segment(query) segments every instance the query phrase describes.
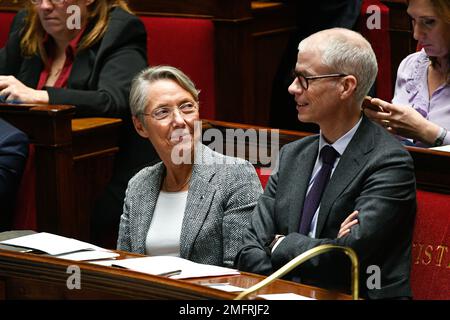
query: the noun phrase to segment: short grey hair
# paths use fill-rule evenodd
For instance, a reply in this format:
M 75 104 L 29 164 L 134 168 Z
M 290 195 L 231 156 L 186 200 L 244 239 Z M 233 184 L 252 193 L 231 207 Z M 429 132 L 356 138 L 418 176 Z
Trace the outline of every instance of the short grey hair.
M 355 98 L 356 102 L 361 103 L 374 83 L 378 72 L 378 67 L 375 54 L 369 42 L 360 34 L 351 30 L 340 28 L 331 29 L 320 31 L 301 41 L 298 47 L 300 53 L 308 50 L 313 46 L 320 50 L 322 57 L 321 56 L 322 64 L 332 69 L 332 72 L 341 73 L 355 76 L 357 80 L 357 86 L 355 92 Z
M 139 119 L 144 124 L 143 115 L 148 104 L 149 89 L 152 83 L 156 81 L 165 79 L 174 81 L 181 87 L 190 93 L 196 102 L 198 103 L 199 99 L 199 93 L 191 79 L 184 73 L 180 70 L 174 67 L 165 65 L 160 65 L 158 66 L 150 67 L 143 70 L 140 73 L 136 75 L 132 82 L 130 94 L 130 104 L 131 114 Z

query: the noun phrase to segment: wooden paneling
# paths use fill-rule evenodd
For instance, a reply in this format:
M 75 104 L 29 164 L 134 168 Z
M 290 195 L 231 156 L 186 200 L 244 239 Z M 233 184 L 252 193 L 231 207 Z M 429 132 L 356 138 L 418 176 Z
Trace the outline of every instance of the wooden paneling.
M 251 1 L 247 0 L 229 0 L 225 1 L 221 0 L 183 0 L 179 1 L 155 0 L 149 1 L 133 0 L 129 0 L 129 3 L 133 10 L 139 14 L 142 13 L 150 13 L 159 15 L 178 16 L 184 16 L 211 17 L 232 19 L 246 17 L 250 17 Z
M 0 300 L 5 300 L 6 298 L 6 285 L 5 280 L 4 280 L 0 278 Z
M 246 288 L 262 280 L 262 276 L 246 273 L 239 275 L 178 280 L 158 276 L 154 276 L 113 267 L 105 267 L 82 262 L 77 262 L 50 257 L 0 250 L 0 282 L 5 284 L 6 299 L 141 299 L 233 299 L 238 293 L 229 293 L 207 287 L 201 284 L 216 282 L 227 282 L 233 285 Z M 313 298 L 330 300 L 339 299 L 351 299 L 348 295 L 283 280 L 278 280 L 258 292 L 258 294 L 279 293 L 290 292 Z M 81 275 L 81 290 L 68 290 L 66 283 L 69 275 L 67 271 L 68 266 L 74 264 L 80 267 Z M 139 256 L 137 255 L 118 251 L 121 255 L 119 259 Z
M 411 155 L 414 161 L 414 167 L 416 178 L 418 188 L 425 190 L 440 192 L 450 194 L 450 165 L 450 152 L 437 151 L 425 148 L 409 147 L 405 147 Z M 253 129 L 257 131 L 262 130 L 270 131 L 275 129 L 262 126 L 245 125 L 237 123 L 226 122 L 210 120 L 203 120 L 203 129 L 213 128 L 219 130 L 225 138 L 227 129 L 235 130 L 240 129 L 244 130 Z M 302 138 L 312 133 L 287 130 L 279 130 L 279 148 L 288 143 Z M 231 141 L 224 139 L 224 143 L 236 143 L 235 141 Z M 271 146 L 269 142 L 265 147 L 269 149 Z M 258 141 L 258 148 L 261 148 L 260 141 Z M 246 148 L 249 148 L 249 144 L 246 142 Z
M 75 110 L 73 106 L 45 105 L 12 105 L 0 104 L 0 116 L 27 134 L 30 140 L 35 146 L 37 227 L 39 231 L 47 231 L 84 240 L 89 240 L 90 216 L 97 196 L 103 191 L 111 177 L 115 155 L 118 151 L 118 140 L 121 123 L 120 119 L 88 118 L 72 120 Z M 25 202 L 27 195 L 22 195 Z
M 398 68 L 401 61 L 408 55 L 416 51 L 417 43 L 413 37 L 412 27 L 409 16 L 408 16 L 406 11 L 407 7 L 406 0 L 381 0 L 383 4 L 389 7 L 389 20 L 390 28 L 389 28 L 391 52 L 391 70 L 392 82 L 394 87 Z
M 72 153 L 71 146 L 71 122 L 74 112 L 74 108 L 69 106 L 62 106 L 0 105 L 0 116 L 27 134 L 31 143 L 35 144 L 36 151 L 35 155 L 36 171 L 36 209 L 38 213 L 37 218 L 37 225 L 40 230 L 57 230 L 63 234 L 68 235 L 73 234 L 74 201 L 71 195 L 73 191 Z M 67 221 L 62 221 L 60 216 L 64 212 L 68 212 Z
M 29 1 L 27 0 L 0 0 L 0 10 L 3 11 L 16 11 L 21 8 L 22 8 L 25 1 Z

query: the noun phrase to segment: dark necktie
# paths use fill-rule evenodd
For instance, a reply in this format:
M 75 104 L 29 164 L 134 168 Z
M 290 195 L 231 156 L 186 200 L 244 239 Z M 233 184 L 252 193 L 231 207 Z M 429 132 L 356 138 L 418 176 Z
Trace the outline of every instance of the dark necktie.
M 322 161 L 322 166 L 315 178 L 314 182 L 309 192 L 306 197 L 303 208 L 301 216 L 301 221 L 299 231 L 299 233 L 306 235 L 309 233 L 312 220 L 316 211 L 319 206 L 322 196 L 323 192 L 327 185 L 332 171 L 333 165 L 339 153 L 332 147 L 326 144 L 320 151 L 320 157 Z

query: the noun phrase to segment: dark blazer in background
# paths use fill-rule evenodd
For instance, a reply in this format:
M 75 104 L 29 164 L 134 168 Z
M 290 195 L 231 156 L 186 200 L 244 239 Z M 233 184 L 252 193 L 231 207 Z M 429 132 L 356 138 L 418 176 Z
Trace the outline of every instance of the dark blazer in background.
M 312 34 L 321 30 L 337 27 L 350 29 L 354 29 L 358 18 L 360 14 L 362 0 L 328 0 L 306 1 L 294 1 L 286 0 L 289 4 L 294 6 L 296 17 L 296 31 L 291 34 L 274 78 L 272 89 L 270 117 L 270 126 L 277 128 L 296 130 L 311 132 L 320 132 L 317 124 L 298 122 L 297 113 L 295 101 L 288 92 L 288 86 L 292 83 L 293 79 L 290 72 L 294 69 L 297 59 L 298 48 L 299 42 Z
M 21 179 L 23 170 L 28 152 L 28 139 L 26 135 L 2 119 L 0 119 L 0 231 L 4 231 L 10 229 L 11 217 L 11 211 L 15 203 L 16 193 L 18 187 Z
M 129 106 L 129 93 L 132 79 L 136 74 L 147 66 L 146 37 L 146 30 L 140 19 L 119 8 L 111 10 L 109 24 L 107 30 L 102 39 L 91 47 L 77 53 L 73 65 L 68 81 L 67 88 L 45 88 L 49 95 L 49 104 L 64 104 L 76 106 L 76 117 L 98 116 L 103 117 L 121 117 L 124 122 L 121 135 L 120 149 L 115 165 L 114 177 L 101 199 L 92 219 L 94 242 L 114 248 L 126 187 L 129 179 L 143 167 L 157 161 L 157 155 L 149 141 L 138 136 L 132 124 Z M 40 56 L 22 57 L 20 47 L 20 38 L 26 11 L 21 11 L 15 17 L 6 46 L 0 50 L 0 75 L 12 75 L 29 87 L 36 88 L 38 83 L 40 74 L 44 67 Z M 93 27 L 92 23 L 87 26 L 84 35 Z
M 409 281 L 411 257 L 412 234 L 415 214 L 415 182 L 412 159 L 407 151 L 385 130 L 364 117 L 358 129 L 338 163 L 322 198 L 317 224 L 316 239 L 298 233 L 300 221 L 300 214 L 318 151 L 318 136 L 311 136 L 286 145 L 281 151 L 278 172 L 271 177 L 253 213 L 251 226 L 244 236 L 244 246 L 236 258 L 236 265 L 240 270 L 266 274 L 270 274 L 298 255 L 321 244 L 331 244 L 348 246 L 354 249 L 358 255 L 360 263 L 360 291 L 363 297 L 376 298 L 405 297 L 412 296 Z M 350 290 L 350 265 L 347 258 L 341 253 L 322 255 L 309 261 L 290 273 L 289 277 L 298 276 L 303 283 L 329 288 Z M 381 268 L 381 289 L 368 290 L 366 284 L 367 277 L 366 268 L 371 265 L 375 265 Z M 360 211 L 358 218 L 359 223 L 352 228 L 348 236 L 337 239 L 341 223 L 356 209 Z M 286 235 L 285 239 L 276 247 L 272 255 L 267 251 L 267 246 L 274 234 Z

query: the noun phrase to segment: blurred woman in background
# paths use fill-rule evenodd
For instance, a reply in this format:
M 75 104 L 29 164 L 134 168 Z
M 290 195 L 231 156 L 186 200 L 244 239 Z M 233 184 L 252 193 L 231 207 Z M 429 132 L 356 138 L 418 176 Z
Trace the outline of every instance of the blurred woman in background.
M 378 122 L 393 133 L 409 139 L 405 139 L 405 144 L 423 147 L 446 145 L 450 144 L 450 135 L 448 131 L 450 127 L 450 0 L 409 0 L 407 11 L 412 20 L 414 36 L 422 50 L 406 57 L 401 63 L 398 70 L 394 97 L 391 103 L 378 99 L 372 99 L 372 103 L 382 108 L 379 112 L 366 108 L 365 112 L 368 117 Z

